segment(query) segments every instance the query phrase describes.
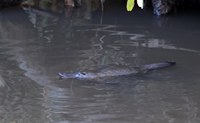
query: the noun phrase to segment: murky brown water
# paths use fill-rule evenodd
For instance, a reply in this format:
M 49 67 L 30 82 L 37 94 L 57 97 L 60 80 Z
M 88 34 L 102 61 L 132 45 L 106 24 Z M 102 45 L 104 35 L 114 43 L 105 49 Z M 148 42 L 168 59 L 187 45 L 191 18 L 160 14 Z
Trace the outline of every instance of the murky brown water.
M 0 94 L 0 122 L 3 123 L 200 123 L 200 82 L 199 72 L 200 54 L 200 26 L 199 28 L 200 15 L 193 13 L 178 14 L 175 16 L 160 18 L 155 18 L 150 13 L 143 11 L 135 11 L 135 13 L 127 13 L 118 9 L 106 9 L 103 14 L 99 11 L 95 11 L 91 12 L 84 8 L 71 11 L 67 9 L 61 12 L 49 12 L 36 9 L 25 8 L 23 9 L 18 8 L 14 9 L 5 9 L 0 11 L 0 74 L 6 83 L 1 83 Z M 158 71 L 154 71 L 148 74 L 140 76 L 128 76 L 112 78 L 107 80 L 89 81 L 76 80 L 72 79 L 66 80 L 58 80 L 57 73 L 63 71 L 77 71 L 94 66 L 98 66 L 110 64 L 137 65 L 162 61 L 171 60 L 178 62 L 175 67 Z

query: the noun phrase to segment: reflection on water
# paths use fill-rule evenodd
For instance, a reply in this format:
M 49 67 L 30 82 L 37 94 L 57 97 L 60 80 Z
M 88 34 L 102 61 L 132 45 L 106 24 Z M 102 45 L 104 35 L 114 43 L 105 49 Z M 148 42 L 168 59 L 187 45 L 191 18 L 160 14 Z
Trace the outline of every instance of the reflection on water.
M 5 87 L 5 81 L 1 75 L 0 76 L 0 87 Z
M 91 19 L 91 13 L 96 10 L 99 9 L 101 9 L 103 12 L 103 4 L 105 0 L 26 0 L 21 4 L 24 6 L 30 6 L 38 8 L 41 10 L 47 11 L 46 10 L 50 11 L 54 13 L 59 13 L 66 16 L 71 16 L 74 11 L 73 11 L 76 7 L 80 7 L 76 11 L 77 16 L 78 14 L 82 16 L 82 18 L 87 19 L 87 20 Z M 40 11 L 40 14 L 45 13 Z M 37 10 L 32 10 L 35 11 L 39 11 Z
M 199 50 L 194 46 L 190 46 L 190 48 L 179 42 L 173 36 L 168 38 L 156 38 L 158 34 L 153 31 L 154 26 L 149 23 L 149 27 L 141 27 L 143 23 L 139 26 L 135 25 L 128 27 L 125 25 L 107 24 L 101 13 L 97 18 L 105 21 L 94 22 L 95 18 L 90 10 L 90 18 L 83 18 L 89 9 L 81 9 L 70 11 L 63 9 L 62 12 L 48 11 L 43 9 L 31 8 L 24 8 L 22 9 L 15 9 L 8 11 L 3 11 L 0 15 L 0 58 L 2 62 L 0 64 L 0 82 L 5 81 L 5 86 L 0 88 L 0 122 L 4 123 L 11 122 L 56 123 L 91 123 L 134 123 L 190 123 L 196 123 L 200 122 L 199 113 L 200 104 L 199 99 L 199 72 L 198 68 L 199 60 Z M 155 62 L 165 60 L 172 60 L 177 61 L 178 65 L 176 67 L 159 71 L 154 71 L 149 74 L 138 76 L 130 76 L 111 78 L 99 81 L 84 81 L 71 79 L 67 80 L 59 80 L 56 74 L 61 71 L 78 71 L 84 69 L 105 65 L 114 64 L 128 65 L 133 66 L 142 64 Z M 190 30 L 185 33 L 191 35 L 195 33 Z M 194 32 L 199 33 L 199 31 Z

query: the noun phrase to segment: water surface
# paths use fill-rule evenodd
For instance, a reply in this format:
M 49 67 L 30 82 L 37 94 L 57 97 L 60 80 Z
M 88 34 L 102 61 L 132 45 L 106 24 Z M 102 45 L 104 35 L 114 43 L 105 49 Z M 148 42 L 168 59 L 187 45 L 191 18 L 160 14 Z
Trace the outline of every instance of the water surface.
M 128 13 L 124 10 L 114 8 L 112 9 L 107 9 L 103 12 L 98 10 L 92 11 L 83 8 L 71 11 L 67 9 L 61 12 L 53 12 L 39 9 L 27 8 L 15 8 L 11 9 L 5 9 L 0 12 L 0 74 L 5 82 L 0 89 L 0 122 L 32 123 L 200 123 L 199 79 L 200 47 L 199 43 L 200 33 L 199 23 L 200 17 L 197 13 L 190 12 L 184 13 L 178 13 L 169 17 L 157 18 L 146 11 L 135 11 L 135 13 Z M 99 80 L 85 81 L 73 79 L 59 80 L 56 73 L 64 71 L 69 72 L 78 71 L 96 66 L 97 67 L 104 65 L 115 64 L 135 66 L 167 60 L 176 61 L 177 65 L 171 68 L 152 72 L 144 75 L 136 76 L 126 76 Z

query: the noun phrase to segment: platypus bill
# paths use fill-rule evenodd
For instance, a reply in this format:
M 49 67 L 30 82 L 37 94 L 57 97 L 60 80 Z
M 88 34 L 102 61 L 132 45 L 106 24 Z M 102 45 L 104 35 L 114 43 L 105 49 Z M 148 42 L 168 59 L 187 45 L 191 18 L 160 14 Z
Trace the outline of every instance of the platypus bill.
M 141 67 L 132 67 L 116 65 L 112 65 L 108 67 L 102 68 L 95 70 L 88 70 L 80 72 L 72 73 L 58 73 L 59 77 L 63 79 L 71 78 L 84 79 L 92 79 L 104 77 L 108 77 L 121 76 L 135 74 L 141 73 L 145 73 L 152 70 L 155 70 L 172 66 L 176 64 L 176 62 L 175 62 L 165 61 L 167 62 L 162 62 L 150 64 L 139 66 Z

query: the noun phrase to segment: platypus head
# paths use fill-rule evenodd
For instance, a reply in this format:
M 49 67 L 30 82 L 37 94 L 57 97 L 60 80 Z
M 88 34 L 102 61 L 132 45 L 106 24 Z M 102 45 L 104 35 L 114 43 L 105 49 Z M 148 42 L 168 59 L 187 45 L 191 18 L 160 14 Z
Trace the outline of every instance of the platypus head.
M 58 73 L 59 77 L 62 78 L 71 78 L 84 79 L 92 79 L 96 77 L 97 76 L 93 73 L 87 72 L 79 72 L 77 73 Z
M 91 79 L 96 77 L 97 76 L 93 73 L 87 72 L 78 72 L 75 76 L 75 78 L 84 79 Z

